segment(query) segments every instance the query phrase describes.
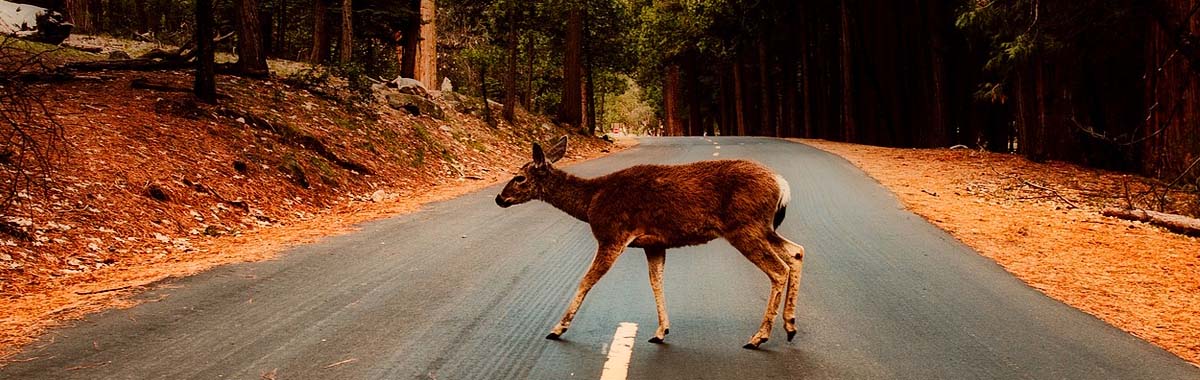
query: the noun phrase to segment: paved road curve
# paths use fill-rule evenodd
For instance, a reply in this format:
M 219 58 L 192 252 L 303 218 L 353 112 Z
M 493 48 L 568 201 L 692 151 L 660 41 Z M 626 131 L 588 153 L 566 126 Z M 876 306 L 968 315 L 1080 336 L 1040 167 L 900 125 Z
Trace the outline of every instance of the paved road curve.
M 591 293 L 563 342 L 542 339 L 562 312 L 595 247 L 587 226 L 539 202 L 503 210 L 494 205 L 495 188 L 430 206 L 418 213 L 364 225 L 362 231 L 299 248 L 276 261 L 223 267 L 194 277 L 167 282 L 140 297 L 152 301 L 131 309 L 106 312 L 71 327 L 51 332 L 15 359 L 39 358 L 11 364 L 0 370 L 3 379 L 255 379 L 271 371 L 277 379 L 506 379 L 600 379 L 617 326 L 625 322 L 638 324 L 627 372 L 630 379 L 884 378 L 1199 379 L 1200 370 L 1170 354 L 1034 291 L 941 231 L 904 210 L 889 193 L 846 161 L 805 146 L 767 138 L 647 139 L 636 149 L 568 168 L 577 174 L 592 176 L 639 163 L 673 163 L 718 158 L 752 158 L 773 167 L 791 182 L 793 201 L 780 231 L 809 249 L 801 289 L 797 340 L 787 344 L 781 324 L 759 352 L 740 348 L 756 328 L 768 291 L 767 278 L 723 241 L 668 252 L 664 289 L 673 324 L 665 346 L 646 343 L 657 323 L 642 252 L 631 248 Z

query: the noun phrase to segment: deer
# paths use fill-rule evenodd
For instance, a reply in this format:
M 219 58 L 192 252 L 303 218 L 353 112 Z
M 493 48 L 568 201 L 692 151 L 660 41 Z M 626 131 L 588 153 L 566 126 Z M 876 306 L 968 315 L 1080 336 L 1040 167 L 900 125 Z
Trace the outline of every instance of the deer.
M 678 165 L 638 165 L 595 178 L 581 178 L 555 167 L 567 150 L 567 137 L 563 136 L 547 151 L 535 142 L 532 147 L 532 161 L 523 165 L 495 198 L 497 205 L 505 208 L 535 200 L 540 200 L 589 225 L 598 246 L 592 261 L 560 321 L 545 338 L 557 341 L 568 330 L 586 295 L 628 247 L 643 249 L 647 258 L 650 283 L 657 309 L 658 327 L 649 342 L 661 344 L 671 329 L 663 292 L 663 273 L 667 249 L 704 244 L 719 237 L 725 239 L 769 278 L 771 286 L 766 308 L 759 328 L 742 348 L 755 349 L 768 341 L 781 301 L 788 342 L 796 335 L 795 309 L 805 248 L 779 235 L 776 230 L 783 221 L 790 198 L 790 187 L 784 178 L 761 164 L 745 160 L 711 160 Z

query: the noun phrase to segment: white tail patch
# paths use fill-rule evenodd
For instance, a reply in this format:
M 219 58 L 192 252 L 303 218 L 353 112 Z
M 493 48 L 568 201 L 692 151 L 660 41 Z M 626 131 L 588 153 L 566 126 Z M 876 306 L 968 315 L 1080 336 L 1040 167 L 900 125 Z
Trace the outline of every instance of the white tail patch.
M 786 180 L 780 175 L 776 174 L 775 178 L 780 191 L 779 207 L 783 207 L 787 206 L 790 202 L 791 191 L 790 190 L 790 186 Z

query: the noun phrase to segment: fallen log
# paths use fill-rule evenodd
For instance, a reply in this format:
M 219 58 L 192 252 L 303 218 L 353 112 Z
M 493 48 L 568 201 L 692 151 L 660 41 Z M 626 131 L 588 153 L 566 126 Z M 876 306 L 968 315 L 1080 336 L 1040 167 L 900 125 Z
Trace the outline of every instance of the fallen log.
M 120 70 L 141 71 L 152 71 L 191 68 L 195 64 L 185 61 L 175 61 L 140 58 L 139 59 L 119 60 L 109 60 L 91 61 L 71 62 L 63 65 L 63 69 L 88 72 L 91 71 Z
M 132 88 L 168 92 L 174 92 L 189 93 L 193 92 L 193 88 L 177 87 L 167 83 L 139 77 L 132 80 L 131 85 Z
M 284 141 L 309 150 L 342 168 L 354 171 L 360 174 L 370 175 L 374 172 L 364 165 L 342 158 L 332 151 L 318 138 L 284 125 L 277 125 L 255 114 L 230 108 L 221 107 L 216 110 L 216 114 L 234 119 L 239 119 L 250 127 L 275 133 Z
M 1138 209 L 1106 208 L 1102 210 L 1102 215 L 1128 220 L 1139 221 L 1148 223 L 1165 228 L 1173 232 L 1190 236 L 1200 237 L 1200 219 L 1174 214 Z

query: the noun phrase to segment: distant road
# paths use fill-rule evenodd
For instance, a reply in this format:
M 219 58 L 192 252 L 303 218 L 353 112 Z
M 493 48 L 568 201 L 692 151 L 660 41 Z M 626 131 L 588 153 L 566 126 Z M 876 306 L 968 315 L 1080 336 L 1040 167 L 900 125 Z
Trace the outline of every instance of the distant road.
M 924 220 L 906 211 L 891 194 L 845 160 L 806 146 L 770 138 L 648 138 L 628 151 L 567 168 L 580 175 L 593 176 L 640 163 L 678 163 L 716 158 L 750 158 L 769 165 L 788 179 L 794 194 L 781 233 L 807 247 L 798 314 L 799 336 L 789 344 L 780 323 L 761 351 L 740 348 L 757 327 L 768 292 L 768 279 L 722 240 L 703 246 L 668 251 L 664 289 L 673 326 L 664 346 L 647 343 L 657 324 L 642 250 L 630 249 L 589 296 L 563 342 L 543 338 L 558 319 L 596 247 L 587 226 L 540 202 L 501 210 L 494 202 L 498 187 L 428 206 L 424 211 L 364 225 L 361 231 L 301 247 L 275 261 L 227 266 L 185 279 L 169 281 L 139 297 L 152 301 L 128 310 L 109 311 L 45 336 L 6 367 L 0 370 L 2 379 L 521 379 L 600 379 L 617 330 L 636 331 L 626 371 L 632 379 L 1200 379 L 1199 369 L 1164 351 L 1035 291 Z

